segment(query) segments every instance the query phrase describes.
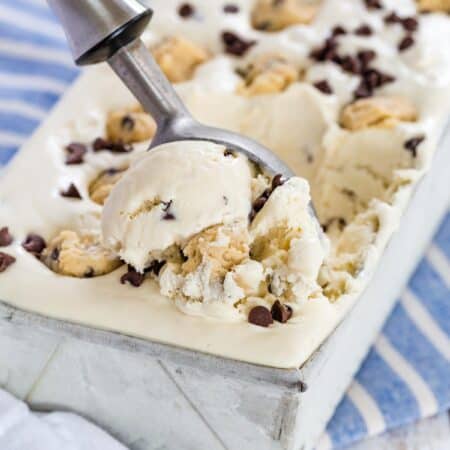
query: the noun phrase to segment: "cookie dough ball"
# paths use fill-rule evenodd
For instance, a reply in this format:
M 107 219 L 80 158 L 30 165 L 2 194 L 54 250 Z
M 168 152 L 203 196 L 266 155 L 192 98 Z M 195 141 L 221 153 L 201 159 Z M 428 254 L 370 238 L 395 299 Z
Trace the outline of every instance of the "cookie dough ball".
M 51 240 L 49 244 L 42 254 L 42 259 L 47 266 L 53 271 L 62 275 L 66 275 L 79 278 L 88 278 L 103 275 L 111 272 L 122 265 L 122 261 L 113 253 L 101 245 L 99 236 L 92 234 L 82 234 L 72 231 L 64 230 Z
M 148 140 L 152 138 L 156 131 L 156 124 L 151 116 L 143 110 L 139 104 L 138 106 L 111 111 L 108 115 L 107 119 L 106 128 L 107 138 L 111 141 L 115 143 L 129 144 Z
M 257 0 L 253 9 L 251 17 L 253 27 L 259 30 L 270 31 L 279 31 L 293 25 L 302 24 L 308 24 L 312 22 L 319 8 L 319 1 L 314 2 L 305 0 Z
M 450 0 L 417 0 L 418 5 L 418 9 L 423 12 L 443 12 L 450 13 Z
M 123 175 L 127 168 L 111 168 L 101 172 L 94 180 L 89 187 L 89 194 L 91 199 L 96 203 L 103 206 L 105 202 L 114 186 L 120 179 Z
M 266 55 L 261 56 L 247 66 L 243 72 L 244 80 L 237 90 L 238 94 L 246 96 L 253 96 L 265 94 L 279 93 L 286 89 L 291 84 L 298 80 L 299 76 L 299 72 L 292 63 L 290 63 L 280 55 Z
M 358 100 L 346 106 L 341 113 L 341 125 L 345 128 L 353 131 L 364 129 L 370 127 L 392 127 L 401 121 L 411 122 L 417 120 L 418 114 L 416 107 L 409 99 L 402 97 L 395 96 L 395 97 L 380 96 Z
M 197 66 L 205 62 L 209 56 L 206 50 L 194 43 L 184 38 L 176 36 L 166 38 L 158 44 L 152 50 L 153 56 L 169 80 L 174 83 L 186 81 L 192 77 Z

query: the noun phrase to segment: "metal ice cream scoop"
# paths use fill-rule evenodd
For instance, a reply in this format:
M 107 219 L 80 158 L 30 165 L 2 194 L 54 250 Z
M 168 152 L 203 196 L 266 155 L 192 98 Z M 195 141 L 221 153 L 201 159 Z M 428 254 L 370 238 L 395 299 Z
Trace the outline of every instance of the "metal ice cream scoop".
M 225 145 L 228 149 L 243 153 L 251 160 L 256 162 L 271 174 L 281 174 L 286 177 L 293 176 L 292 171 L 277 157 L 269 150 L 256 142 L 241 135 L 221 129 L 206 126 L 196 121 L 191 115 L 139 37 L 152 17 L 153 11 L 136 0 L 47 0 L 63 25 L 75 62 L 79 65 L 84 65 L 107 61 L 116 73 L 157 123 L 157 131 L 150 147 L 169 142 L 183 140 L 205 140 Z

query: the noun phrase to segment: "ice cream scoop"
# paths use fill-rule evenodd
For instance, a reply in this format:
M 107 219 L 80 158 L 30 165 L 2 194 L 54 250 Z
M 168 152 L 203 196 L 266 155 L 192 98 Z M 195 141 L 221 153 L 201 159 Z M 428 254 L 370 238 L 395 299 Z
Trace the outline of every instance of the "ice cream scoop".
M 78 0 L 74 2 L 63 0 L 47 0 L 55 11 L 62 23 L 75 60 L 78 65 L 84 65 L 107 61 L 116 73 L 155 120 L 157 124 L 157 133 L 152 141 L 151 148 L 167 142 L 190 140 L 202 140 L 224 145 L 231 150 L 243 153 L 251 160 L 273 175 L 279 173 L 288 178 L 292 175 L 291 170 L 276 156 L 268 149 L 254 141 L 238 134 L 200 124 L 189 113 L 173 88 L 139 37 L 152 17 L 153 11 L 136 0 Z
M 238 134 L 201 124 L 193 118 L 139 37 L 150 20 L 153 12 L 136 0 L 80 0 L 73 2 L 58 0 L 48 0 L 63 24 L 76 64 L 83 65 L 106 61 L 157 123 L 157 129 L 150 148 L 154 148 L 165 144 L 182 142 L 183 145 L 169 146 L 166 152 L 175 148 L 173 158 L 166 157 L 165 161 L 158 161 L 158 155 L 146 159 L 146 163 L 134 168 L 115 188 L 111 200 L 106 203 L 102 221 L 104 237 L 108 246 L 114 248 L 125 261 L 142 271 L 157 252 L 209 226 L 219 223 L 225 223 L 228 215 L 248 216 L 250 202 L 248 182 L 250 177 L 240 177 L 240 171 L 249 163 L 242 163 L 236 175 L 228 171 L 224 151 L 232 152 L 252 161 L 268 175 L 289 178 L 294 174 L 275 154 L 255 141 Z M 208 172 L 202 165 L 211 162 L 207 155 L 188 151 L 196 140 L 201 148 L 216 145 L 222 149 L 222 162 Z M 165 213 L 170 216 L 172 207 L 180 209 L 181 221 L 161 220 Z M 309 212 L 319 234 L 322 233 L 311 205 Z M 202 195 L 208 202 L 197 202 Z M 229 195 L 221 193 L 231 189 Z M 188 196 L 189 188 L 194 195 Z M 198 182 L 205 188 L 199 189 Z M 187 182 L 189 176 L 193 183 Z M 174 177 L 179 171 L 180 177 Z M 166 183 L 165 188 L 160 182 Z

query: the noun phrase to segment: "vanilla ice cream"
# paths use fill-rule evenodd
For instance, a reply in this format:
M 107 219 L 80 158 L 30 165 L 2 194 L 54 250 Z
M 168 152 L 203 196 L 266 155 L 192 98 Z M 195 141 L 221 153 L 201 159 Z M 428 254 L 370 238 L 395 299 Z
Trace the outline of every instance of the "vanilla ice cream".
M 226 224 L 239 220 L 247 220 L 251 206 L 251 168 L 246 158 L 240 155 L 227 152 L 225 147 L 207 142 L 188 141 L 166 144 L 152 150 L 131 168 L 127 172 L 117 184 L 106 202 L 103 212 L 102 227 L 105 244 L 118 252 L 121 258 L 141 272 L 147 267 L 152 260 L 160 258 L 161 254 L 172 245 L 182 243 L 188 238 L 208 227 L 217 224 Z
M 112 190 L 103 208 L 102 225 L 104 245 L 117 254 L 138 273 L 151 272 L 158 282 L 162 293 L 175 299 L 181 309 L 197 313 L 201 310 L 214 315 L 230 306 L 236 306 L 235 315 L 241 310 L 247 311 L 256 302 L 270 308 L 276 299 L 295 304 L 306 301 L 311 294 L 321 294 L 317 281 L 319 270 L 327 252 L 326 241 L 310 207 L 309 185 L 305 180 L 295 177 L 285 182 L 279 175 L 272 180 L 263 174 L 243 155 L 228 151 L 224 146 L 202 141 L 181 141 L 162 145 L 151 150 L 125 173 Z
M 233 358 L 279 367 L 300 367 L 337 326 L 368 285 L 419 180 L 427 172 L 450 111 L 450 47 L 450 21 L 445 3 L 408 0 L 383 0 L 381 9 L 369 8 L 363 0 L 285 1 L 280 5 L 264 0 L 235 0 L 236 12 L 227 14 L 220 0 L 196 0 L 192 16 L 180 17 L 178 0 L 153 0 L 156 13 L 142 38 L 197 121 L 243 134 L 258 141 L 276 153 L 297 175 L 289 180 L 269 179 L 240 155 L 229 155 L 223 147 L 202 143 L 175 143 L 147 152 L 156 128 L 154 122 L 106 65 L 89 69 L 78 81 L 0 179 L 0 229 L 15 238 L 1 247 L 0 299 L 19 307 L 52 317 Z M 309 211 L 310 194 L 327 239 L 323 239 Z

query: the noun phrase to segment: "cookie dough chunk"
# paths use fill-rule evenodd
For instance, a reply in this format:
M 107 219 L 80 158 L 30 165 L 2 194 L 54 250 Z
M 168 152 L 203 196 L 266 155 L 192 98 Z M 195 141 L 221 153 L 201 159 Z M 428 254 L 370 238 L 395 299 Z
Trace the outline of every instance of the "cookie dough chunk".
M 148 113 L 144 112 L 141 106 L 139 105 L 131 108 L 125 108 L 112 111 L 108 114 L 106 127 L 107 137 L 109 140 L 115 143 L 129 144 L 149 140 L 154 136 L 156 129 L 156 125 L 153 119 Z
M 243 83 L 237 89 L 238 94 L 246 96 L 252 96 L 282 92 L 291 84 L 298 80 L 299 76 L 298 70 L 281 56 L 277 55 L 261 55 L 243 71 L 244 79 Z
M 64 275 L 81 278 L 88 278 L 103 275 L 113 271 L 121 265 L 122 261 L 118 258 L 112 252 L 101 245 L 99 236 L 92 234 L 79 234 L 73 231 L 65 230 L 57 235 L 49 244 L 42 254 L 42 259 L 49 268 L 55 272 Z
M 398 122 L 403 121 L 411 122 L 417 120 L 418 113 L 413 103 L 404 97 L 395 97 L 380 96 L 358 100 L 346 106 L 341 113 L 341 125 L 345 128 L 353 131 L 373 127 L 385 127 L 387 128 L 395 126 Z
M 450 13 L 450 0 L 417 0 L 418 6 L 419 11 L 426 12 L 443 12 Z
M 114 186 L 120 179 L 126 170 L 126 168 L 111 168 L 101 172 L 95 180 L 90 184 L 89 191 L 90 198 L 96 203 L 103 206 L 105 202 Z
M 209 264 L 212 269 L 213 278 L 223 276 L 233 267 L 239 264 L 249 256 L 249 237 L 244 227 L 238 227 L 238 232 L 234 231 L 233 226 L 224 226 L 218 225 L 209 228 L 191 238 L 183 249 L 183 254 L 187 259 L 182 266 L 182 272 L 187 273 L 193 272 L 202 264 Z
M 184 38 L 176 36 L 172 36 L 165 39 L 153 48 L 152 51 L 154 57 L 169 80 L 174 83 L 186 81 L 191 78 L 197 66 L 205 62 L 208 58 L 208 54 L 206 50 L 190 41 Z
M 257 0 L 253 9 L 251 18 L 253 27 L 259 30 L 270 31 L 279 31 L 296 24 L 309 24 L 314 19 L 319 7 L 319 1 L 313 2 L 305 0 Z

